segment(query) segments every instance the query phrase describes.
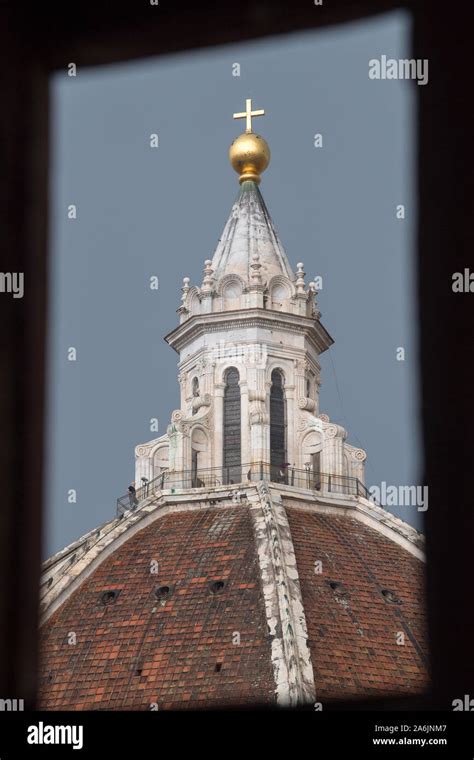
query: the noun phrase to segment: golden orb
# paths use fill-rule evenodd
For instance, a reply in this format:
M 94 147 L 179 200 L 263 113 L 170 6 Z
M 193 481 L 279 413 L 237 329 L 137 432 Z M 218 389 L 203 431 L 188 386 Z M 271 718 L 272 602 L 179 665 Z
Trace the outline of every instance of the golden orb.
M 252 132 L 245 132 L 237 137 L 233 142 L 229 150 L 229 157 L 231 164 L 235 171 L 239 173 L 239 183 L 250 180 L 260 183 L 260 174 L 268 167 L 270 160 L 270 150 L 268 145 L 264 138 L 259 135 Z

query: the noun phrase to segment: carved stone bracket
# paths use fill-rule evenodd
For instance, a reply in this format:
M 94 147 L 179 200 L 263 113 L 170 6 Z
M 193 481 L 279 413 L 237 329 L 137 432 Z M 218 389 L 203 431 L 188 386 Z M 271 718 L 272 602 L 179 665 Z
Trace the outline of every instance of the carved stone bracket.
M 145 445 L 140 445 L 135 448 L 135 453 L 137 457 L 144 456 L 150 456 L 151 452 L 151 446 Z
M 316 403 L 315 400 L 308 398 L 303 397 L 299 399 L 298 400 L 298 407 L 303 410 L 314 411 L 316 407 Z
M 307 418 L 300 415 L 298 418 L 297 423 L 297 430 L 301 432 L 307 429 L 308 423 Z
M 266 408 L 266 391 L 257 389 L 249 389 L 248 393 L 249 403 L 249 419 L 251 425 L 262 424 L 268 424 L 269 420 L 268 414 Z
M 344 440 L 347 438 L 347 432 L 342 426 L 334 424 L 330 424 L 330 425 L 324 428 L 324 435 L 326 439 L 330 439 L 338 437 Z
M 192 404 L 192 408 L 194 412 L 198 411 L 201 407 L 210 407 L 212 399 L 211 394 L 207 393 L 201 396 L 193 397 Z

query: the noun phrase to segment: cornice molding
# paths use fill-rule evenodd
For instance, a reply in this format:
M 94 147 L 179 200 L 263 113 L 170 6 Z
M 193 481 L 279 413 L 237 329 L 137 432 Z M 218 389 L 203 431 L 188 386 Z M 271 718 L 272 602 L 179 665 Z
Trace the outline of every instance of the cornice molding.
M 301 334 L 302 330 L 313 343 L 319 354 L 325 351 L 334 341 L 321 322 L 305 316 L 287 313 L 283 314 L 279 311 L 255 308 L 257 309 L 241 309 L 233 311 L 194 315 L 165 336 L 166 342 L 178 353 L 188 344 L 202 335 L 245 328 L 279 329 L 293 333 Z

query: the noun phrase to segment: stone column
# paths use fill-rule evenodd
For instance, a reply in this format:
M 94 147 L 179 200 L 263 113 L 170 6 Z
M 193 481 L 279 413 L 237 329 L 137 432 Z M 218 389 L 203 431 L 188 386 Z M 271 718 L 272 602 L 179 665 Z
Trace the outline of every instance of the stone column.
M 167 429 L 169 444 L 169 466 L 170 472 L 174 471 L 180 473 L 189 470 L 191 466 L 190 459 L 190 449 L 189 432 L 186 424 L 181 421 L 185 416 L 183 410 L 176 410 L 172 413 L 171 422 Z
M 269 477 L 270 471 L 270 458 L 271 460 L 270 451 L 270 399 L 271 381 L 264 381 L 265 397 L 265 421 L 263 427 L 263 432 L 262 436 L 263 440 L 263 460 L 267 467 L 267 474 Z
M 249 468 L 249 464 L 252 460 L 251 447 L 251 440 L 249 416 L 249 389 L 247 381 L 239 381 L 241 400 L 241 451 L 242 477 L 243 482 L 247 479 L 247 473 Z
M 297 460 L 296 439 L 296 422 L 298 405 L 295 396 L 295 385 L 285 385 L 286 409 L 286 413 L 287 417 L 286 422 L 287 444 L 287 461 L 292 465 L 296 465 Z
M 225 384 L 219 383 L 214 386 L 214 424 L 212 448 L 213 452 L 213 467 L 222 468 L 223 464 L 223 414 L 224 396 Z
M 333 476 L 344 476 L 344 440 L 347 436 L 345 429 L 338 425 L 331 423 L 323 426 L 324 433 L 322 455 L 322 471 Z M 334 490 L 336 490 L 338 484 L 340 491 L 343 484 L 343 479 L 336 477 L 334 481 Z
M 301 398 L 306 397 L 306 373 L 308 369 L 308 361 L 304 358 L 294 360 L 294 378 L 295 394 L 297 399 Z
M 178 374 L 178 380 L 180 388 L 180 403 L 181 409 L 186 410 L 187 413 L 190 413 L 190 408 L 189 404 L 192 398 L 187 399 L 187 381 L 188 373 L 182 369 Z
M 251 380 L 249 382 L 248 399 L 249 403 L 248 412 L 248 417 L 250 429 L 250 460 L 252 467 L 253 479 L 258 479 L 260 475 L 260 464 L 269 461 L 268 456 L 269 440 L 267 444 L 267 436 L 269 439 L 268 426 L 267 394 L 265 380 L 265 367 L 255 367 L 249 371 L 248 375 Z
M 315 407 L 314 414 L 319 417 L 320 409 L 319 401 L 320 397 L 320 392 L 321 382 L 319 372 L 318 374 L 315 383 Z
M 348 455 L 351 467 L 351 475 L 359 480 L 363 485 L 365 482 L 365 461 L 367 457 L 366 452 L 362 449 L 349 446 L 345 446 L 345 453 Z

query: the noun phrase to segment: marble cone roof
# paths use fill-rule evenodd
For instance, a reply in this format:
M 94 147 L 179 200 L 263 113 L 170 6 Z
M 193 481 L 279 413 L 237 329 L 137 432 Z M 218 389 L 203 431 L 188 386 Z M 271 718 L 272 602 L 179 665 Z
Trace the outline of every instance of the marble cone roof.
M 233 206 L 219 241 L 212 260 L 212 267 L 216 280 L 230 273 L 240 275 L 246 283 L 250 282 L 252 260 L 255 254 L 259 254 L 263 281 L 267 282 L 276 275 L 283 275 L 294 281 L 294 275 L 283 247 L 276 232 L 271 218 L 257 184 L 252 181 L 246 181 L 241 184 L 238 196 Z

